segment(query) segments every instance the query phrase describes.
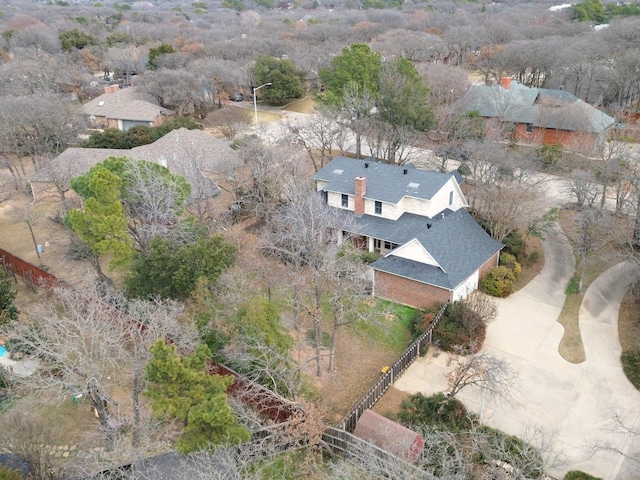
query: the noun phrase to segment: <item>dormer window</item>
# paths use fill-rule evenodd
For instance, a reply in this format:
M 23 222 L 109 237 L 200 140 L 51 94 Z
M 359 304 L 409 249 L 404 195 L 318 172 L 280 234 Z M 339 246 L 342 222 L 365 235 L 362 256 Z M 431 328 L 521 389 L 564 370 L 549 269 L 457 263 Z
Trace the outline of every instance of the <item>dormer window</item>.
M 344 208 L 348 208 L 348 195 L 346 194 L 342 194 L 341 197 L 341 206 Z
M 382 214 L 382 202 L 380 201 L 375 201 L 375 214 L 380 215 Z

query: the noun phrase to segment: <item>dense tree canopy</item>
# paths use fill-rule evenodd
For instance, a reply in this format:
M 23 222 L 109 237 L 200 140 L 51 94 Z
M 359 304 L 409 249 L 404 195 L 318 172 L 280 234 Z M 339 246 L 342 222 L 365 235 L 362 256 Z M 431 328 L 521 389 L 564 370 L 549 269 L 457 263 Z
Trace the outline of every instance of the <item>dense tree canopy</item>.
M 14 289 L 12 280 L 4 273 L 4 270 L 0 269 L 0 325 L 6 324 L 17 319 L 18 317 L 18 309 L 13 303 L 17 293 Z
M 336 56 L 332 59 L 330 67 L 321 69 L 319 73 L 322 82 L 325 88 L 324 94 L 320 97 L 320 101 L 335 105 L 342 105 L 345 97 L 345 90 L 356 84 L 360 93 L 370 95 L 375 98 L 378 92 L 380 70 L 382 62 L 381 55 L 373 51 L 367 44 L 357 43 L 343 49 L 341 54 Z
M 268 83 L 272 83 L 268 88 L 260 90 L 261 97 L 267 104 L 274 105 L 282 105 L 291 99 L 300 98 L 304 93 L 304 89 L 302 83 L 304 76 L 304 72 L 298 71 L 294 63 L 288 59 L 282 59 L 261 55 L 256 60 L 252 72 L 254 79 L 255 87 Z
M 176 352 L 176 345 L 166 345 L 163 340 L 157 340 L 151 348 L 153 357 L 147 367 L 147 377 L 150 383 L 146 394 L 151 398 L 154 413 L 161 418 L 165 417 L 174 418 L 184 423 L 183 436 L 176 442 L 176 448 L 182 453 L 194 452 L 218 444 L 232 444 L 246 442 L 251 438 L 249 432 L 239 424 L 227 402 L 226 388 L 233 382 L 233 378 L 206 374 L 206 362 L 210 355 L 208 347 L 201 345 L 192 353 L 181 358 Z
M 166 236 L 174 229 L 183 210 L 185 201 L 190 192 L 190 186 L 184 178 L 172 174 L 163 166 L 149 162 L 132 160 L 125 157 L 111 157 L 91 168 L 87 174 L 72 179 L 70 187 L 84 199 L 84 209 L 71 211 L 68 218 L 71 226 L 89 246 L 95 256 L 101 256 L 107 253 L 114 254 L 114 265 L 124 265 L 131 259 L 135 248 L 146 252 L 152 239 L 157 235 Z
M 208 238 L 201 238 L 185 244 L 169 238 L 155 237 L 151 242 L 148 253 L 139 253 L 135 256 L 130 273 L 126 280 L 127 291 L 130 296 L 144 298 L 160 297 L 181 300 L 185 300 L 196 287 L 199 279 L 203 278 L 210 285 L 214 284 L 222 272 L 234 263 L 236 248 L 226 241 L 221 235 Z

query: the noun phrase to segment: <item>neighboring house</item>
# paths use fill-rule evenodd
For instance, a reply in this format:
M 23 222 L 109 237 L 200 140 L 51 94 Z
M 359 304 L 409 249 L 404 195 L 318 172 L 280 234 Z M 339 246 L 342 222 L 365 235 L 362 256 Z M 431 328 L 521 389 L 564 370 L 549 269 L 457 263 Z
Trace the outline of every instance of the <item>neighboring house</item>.
M 443 302 L 463 299 L 478 287 L 479 280 L 488 269 L 498 264 L 499 253 L 503 246 L 491 238 L 477 223 L 466 209 L 468 205 L 460 188 L 461 178 L 457 173 L 441 173 L 417 169 L 413 165 L 397 166 L 374 161 L 337 157 L 314 175 L 316 189 L 330 206 L 354 212 L 358 232 L 348 232 L 356 246 L 381 255 L 379 259 L 370 265 L 373 271 L 373 292 L 375 296 L 415 307 L 429 307 Z
M 451 109 L 455 111 L 469 112 L 476 111 L 486 120 L 487 134 L 491 134 L 496 132 L 523 142 L 539 145 L 560 144 L 567 149 L 587 151 L 603 145 L 615 123 L 615 119 L 595 108 L 563 89 L 556 90 L 539 88 L 529 88 L 510 78 L 502 78 L 500 85 L 471 85 L 464 96 L 452 104 Z
M 36 172 L 30 179 L 31 187 L 34 200 L 49 195 L 56 194 L 56 184 L 67 186 L 71 178 L 87 173 L 91 167 L 112 156 L 150 161 L 167 167 L 172 173 L 182 176 L 191 184 L 192 191 L 187 203 L 197 202 L 225 193 L 217 186 L 227 182 L 243 164 L 236 151 L 232 149 L 228 141 L 216 138 L 204 131 L 181 128 L 172 131 L 155 142 L 128 150 L 120 149 L 69 148 L 53 160 L 50 165 Z
M 125 130 L 137 125 L 145 125 L 151 127 L 159 125 L 174 115 L 173 111 L 161 107 L 154 98 L 139 91 L 134 87 L 120 89 L 118 85 L 105 86 L 105 93 L 81 106 L 79 110 L 81 114 L 87 117 L 90 128 L 98 129 L 113 128 Z

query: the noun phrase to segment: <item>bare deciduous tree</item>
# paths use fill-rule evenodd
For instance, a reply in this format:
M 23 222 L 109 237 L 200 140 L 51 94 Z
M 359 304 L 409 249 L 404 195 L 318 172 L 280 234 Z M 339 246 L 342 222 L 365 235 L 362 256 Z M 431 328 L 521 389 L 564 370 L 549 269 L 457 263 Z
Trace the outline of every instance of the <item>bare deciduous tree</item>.
M 316 111 L 303 121 L 289 120 L 285 122 L 285 138 L 294 144 L 302 146 L 308 155 L 315 171 L 319 171 L 333 156 L 333 149 L 342 147 L 346 142 L 346 130 L 338 124 L 336 114 L 328 107 L 318 107 Z
M 600 187 L 596 182 L 596 178 L 589 172 L 582 170 L 574 170 L 564 183 L 564 191 L 576 199 L 578 210 L 582 210 L 586 205 L 589 209 L 595 204 L 597 199 L 600 194 Z
M 289 185 L 287 192 L 288 204 L 273 218 L 270 234 L 263 245 L 264 250 L 291 266 L 292 275 L 297 277 L 307 272 L 311 286 L 308 297 L 302 291 L 296 300 L 301 309 L 306 312 L 312 323 L 315 352 L 316 372 L 318 376 L 322 376 L 322 332 L 323 314 L 322 303 L 329 284 L 327 280 L 339 274 L 336 263 L 343 239 L 343 232 L 353 233 L 358 231 L 354 219 L 340 210 L 327 205 L 318 194 L 294 185 Z
M 66 285 L 54 288 L 56 301 L 46 302 L 26 320 L 13 325 L 5 333 L 21 345 L 25 355 L 38 360 L 37 370 L 30 377 L 15 377 L 28 391 L 46 392 L 50 400 L 83 396 L 88 399 L 98 419 L 103 438 L 110 449 L 115 448 L 122 425 L 130 424 L 133 431 L 133 445 L 138 446 L 142 428 L 139 395 L 145 385 L 144 368 L 150 356 L 148 347 L 155 339 L 169 335 L 187 348 L 193 343 L 194 335 L 187 324 L 182 324 L 177 320 L 181 309 L 175 304 L 166 302 L 160 303 L 137 301 L 128 302 L 119 295 L 98 290 L 95 286 L 80 291 Z M 132 411 L 124 415 L 117 409 L 118 401 L 111 396 L 122 387 L 131 389 Z
M 447 365 L 453 367 L 447 375 L 448 386 L 447 401 L 444 405 L 449 402 L 464 389 L 471 386 L 479 387 L 483 395 L 487 394 L 499 400 L 508 401 L 513 397 L 515 387 L 515 373 L 507 362 L 488 353 L 484 352 L 467 356 L 455 355 L 448 360 Z M 480 421 L 482 421 L 482 405 L 481 407 Z

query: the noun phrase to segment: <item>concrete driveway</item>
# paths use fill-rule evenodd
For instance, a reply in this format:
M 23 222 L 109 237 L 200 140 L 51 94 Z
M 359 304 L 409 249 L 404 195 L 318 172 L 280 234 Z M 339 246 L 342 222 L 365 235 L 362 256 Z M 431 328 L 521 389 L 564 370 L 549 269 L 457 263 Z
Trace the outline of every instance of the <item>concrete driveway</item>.
M 546 472 L 561 479 L 568 470 L 581 470 L 604 479 L 640 479 L 640 465 L 613 451 L 594 448 L 607 445 L 640 459 L 640 438 L 616 428 L 616 416 L 628 427 L 640 427 L 640 393 L 626 380 L 619 360 L 620 348 L 617 333 L 617 320 L 620 303 L 635 273 L 628 265 L 619 264 L 607 271 L 591 284 L 584 297 L 579 319 L 587 360 L 581 364 L 570 364 L 559 355 L 558 346 L 563 334 L 563 327 L 556 321 L 565 300 L 564 290 L 574 270 L 572 251 L 563 234 L 556 234 L 544 241 L 545 265 L 540 275 L 521 290 L 506 299 L 497 299 L 499 317 L 489 325 L 484 350 L 509 362 L 517 375 L 512 401 L 499 403 L 490 398 L 483 398 L 480 390 L 470 388 L 460 393 L 459 398 L 487 424 L 530 441 L 538 446 L 545 445 L 544 454 L 550 465 Z M 412 365 L 394 385 L 397 389 L 411 393 L 421 392 L 427 395 L 446 390 L 447 354 L 429 355 Z

